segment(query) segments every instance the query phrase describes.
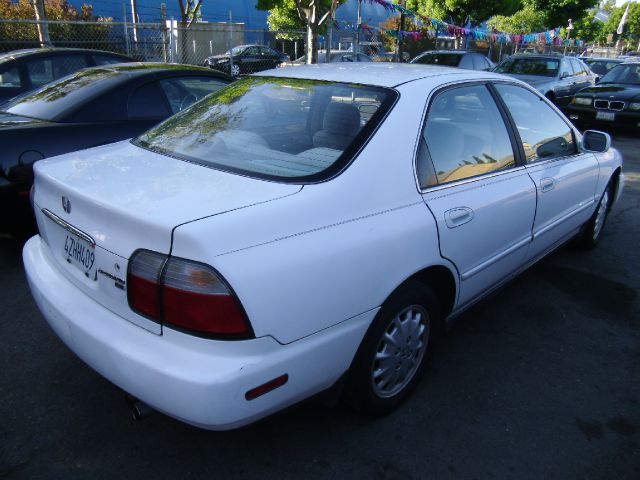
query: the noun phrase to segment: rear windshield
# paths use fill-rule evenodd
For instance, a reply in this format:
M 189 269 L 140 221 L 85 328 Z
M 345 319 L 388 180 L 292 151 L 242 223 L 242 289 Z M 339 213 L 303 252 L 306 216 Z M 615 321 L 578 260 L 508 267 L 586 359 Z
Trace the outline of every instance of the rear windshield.
M 121 82 L 123 77 L 119 71 L 107 68 L 94 68 L 81 70 L 68 76 L 45 85 L 38 89 L 27 92 L 2 105 L 0 110 L 16 115 L 51 121 L 64 121 L 66 115 L 73 110 L 86 99 L 93 98 L 109 89 L 115 84 Z
M 446 53 L 429 53 L 415 58 L 411 63 L 423 64 L 438 65 L 449 66 L 456 67 L 459 63 L 462 57 L 462 54 Z
M 559 67 L 559 59 L 535 58 L 509 58 L 501 63 L 499 66 L 494 69 L 495 72 L 500 73 L 531 75 L 554 77 L 557 75 Z
M 248 77 L 226 87 L 155 127 L 133 141 L 136 145 L 161 153 L 215 168 L 258 177 L 292 182 L 321 180 L 339 172 L 352 158 L 382 119 L 397 97 L 395 90 L 374 87 L 300 79 L 260 77 Z

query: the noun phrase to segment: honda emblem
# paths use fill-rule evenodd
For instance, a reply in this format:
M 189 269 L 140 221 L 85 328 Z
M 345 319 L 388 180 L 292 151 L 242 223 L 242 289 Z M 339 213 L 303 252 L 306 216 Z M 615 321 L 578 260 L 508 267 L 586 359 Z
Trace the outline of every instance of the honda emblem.
M 71 210 L 71 203 L 69 199 L 67 197 L 63 196 L 62 197 L 62 206 L 64 211 L 68 214 L 70 214 Z

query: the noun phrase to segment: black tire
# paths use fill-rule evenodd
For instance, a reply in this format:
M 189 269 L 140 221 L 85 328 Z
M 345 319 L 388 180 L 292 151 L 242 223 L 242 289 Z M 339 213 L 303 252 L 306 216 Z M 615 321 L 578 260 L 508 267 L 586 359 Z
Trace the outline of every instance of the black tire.
M 368 330 L 356 354 L 350 370 L 346 390 L 346 398 L 349 404 L 356 409 L 371 415 L 383 415 L 392 411 L 405 401 L 417 384 L 424 372 L 435 339 L 440 329 L 441 318 L 439 302 L 431 289 L 416 281 L 410 281 L 401 286 L 385 301 Z M 419 313 L 425 321 L 417 321 L 425 330 L 413 330 L 414 336 L 410 334 L 404 338 L 407 342 L 402 344 L 400 348 L 392 347 L 387 339 L 393 335 L 402 338 L 393 321 L 400 322 L 408 329 L 414 327 L 417 316 L 412 313 Z M 386 382 L 382 373 L 376 376 L 377 372 L 384 372 L 391 376 L 400 375 L 394 387 L 388 387 L 395 384 L 393 378 Z M 424 349 L 414 344 L 421 338 Z M 404 311 L 405 323 L 401 320 Z M 379 361 L 380 356 L 388 357 Z
M 579 248 L 586 250 L 592 249 L 597 246 L 602 236 L 611 206 L 612 194 L 611 182 L 610 181 L 602 195 L 594 213 L 583 229 L 578 238 L 576 243 Z

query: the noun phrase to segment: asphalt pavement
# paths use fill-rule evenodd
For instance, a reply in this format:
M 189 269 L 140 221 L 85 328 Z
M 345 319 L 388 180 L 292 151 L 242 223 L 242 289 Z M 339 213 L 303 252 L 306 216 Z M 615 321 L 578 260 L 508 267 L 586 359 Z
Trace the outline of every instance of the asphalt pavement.
M 398 411 L 374 421 L 341 406 L 330 408 L 311 401 L 253 425 L 231 432 L 209 432 L 185 425 L 158 413 L 140 422 L 133 421 L 121 392 L 81 362 L 55 336 L 34 305 L 24 277 L 19 247 L 9 236 L 0 239 L 0 478 L 121 479 L 253 479 L 276 478 L 334 479 L 350 478 L 405 479 L 640 479 L 640 138 L 615 134 L 614 144 L 625 156 L 626 191 L 609 218 L 603 239 L 597 249 L 587 253 L 565 247 L 537 264 L 500 291 L 464 314 L 438 345 L 427 374 L 410 400 Z

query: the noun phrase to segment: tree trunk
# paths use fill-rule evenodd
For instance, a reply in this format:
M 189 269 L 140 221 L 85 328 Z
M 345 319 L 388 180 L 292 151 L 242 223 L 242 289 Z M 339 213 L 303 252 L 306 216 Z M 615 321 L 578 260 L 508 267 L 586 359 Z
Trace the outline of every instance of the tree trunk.
M 318 34 L 319 26 L 313 24 L 309 20 L 307 27 L 307 43 L 306 48 L 307 64 L 316 64 L 318 57 Z

